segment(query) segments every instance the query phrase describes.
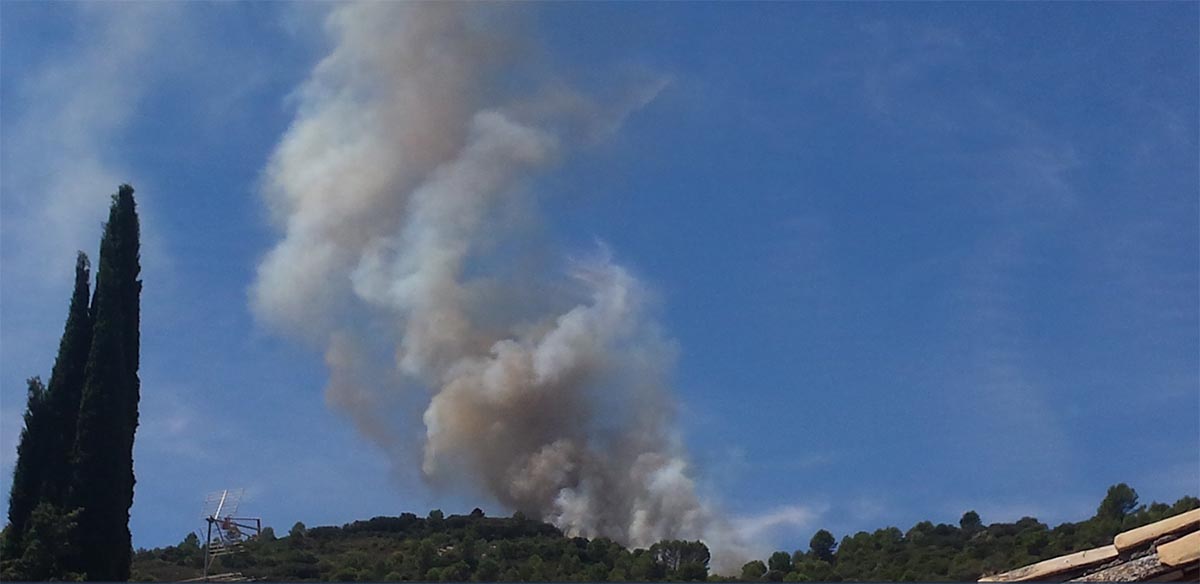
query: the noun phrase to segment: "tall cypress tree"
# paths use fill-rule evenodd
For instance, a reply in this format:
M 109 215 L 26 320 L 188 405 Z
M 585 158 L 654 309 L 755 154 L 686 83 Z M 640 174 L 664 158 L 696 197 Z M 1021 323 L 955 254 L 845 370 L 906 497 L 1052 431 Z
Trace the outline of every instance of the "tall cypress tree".
M 131 539 L 128 524 L 134 486 L 132 453 L 138 418 L 139 386 L 138 371 L 140 300 L 139 227 L 132 187 L 122 184 L 113 200 L 102 241 L 97 269 L 97 281 L 92 307 L 93 336 L 89 351 L 77 425 L 74 478 L 70 501 L 80 509 L 78 530 L 81 553 L 76 571 L 86 573 L 89 580 L 115 581 L 129 579 L 131 557 Z
M 21 432 L 17 451 L 18 456 L 14 472 L 10 493 L 7 528 L 1 550 L 5 561 L 23 556 L 25 539 L 33 509 L 37 507 L 46 476 L 45 460 L 50 441 L 47 436 L 52 428 L 48 422 L 46 402 L 46 391 L 38 376 L 28 379 L 28 397 L 24 420 L 25 426 Z
M 75 284 L 64 331 L 47 390 L 47 410 L 52 428 L 46 462 L 47 472 L 42 499 L 61 509 L 65 504 L 72 478 L 71 464 L 76 440 L 77 422 L 92 334 L 92 322 L 89 306 L 89 286 L 90 274 L 88 258 L 82 251 L 78 253 L 75 271 Z

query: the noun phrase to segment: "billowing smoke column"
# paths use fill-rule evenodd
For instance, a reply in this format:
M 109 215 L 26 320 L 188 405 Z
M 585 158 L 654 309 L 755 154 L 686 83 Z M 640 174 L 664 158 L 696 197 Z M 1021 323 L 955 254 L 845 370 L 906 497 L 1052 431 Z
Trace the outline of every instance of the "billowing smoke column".
M 488 15 L 460 4 L 368 3 L 338 5 L 326 22 L 335 45 L 299 91 L 299 115 L 278 146 L 265 176 L 267 197 L 284 236 L 261 263 L 251 302 L 264 320 L 326 344 L 331 377 L 327 398 L 354 418 L 364 433 L 394 455 L 403 450 L 405 431 L 385 414 L 400 394 L 427 387 L 421 471 L 433 482 L 476 484 L 506 506 L 545 518 L 573 535 L 604 536 L 642 547 L 664 538 L 704 538 L 720 551 L 722 524 L 698 496 L 673 430 L 673 404 L 665 380 L 675 352 L 646 314 L 647 295 L 635 278 L 603 252 L 556 269 L 537 250 L 532 206 L 523 185 L 582 135 L 613 128 L 624 112 L 608 112 L 567 91 L 531 91 L 520 99 L 502 97 L 498 89 L 516 65 L 507 56 L 518 45 L 489 31 Z M 369 350 L 382 338 L 394 342 L 395 376 L 381 380 L 371 369 Z

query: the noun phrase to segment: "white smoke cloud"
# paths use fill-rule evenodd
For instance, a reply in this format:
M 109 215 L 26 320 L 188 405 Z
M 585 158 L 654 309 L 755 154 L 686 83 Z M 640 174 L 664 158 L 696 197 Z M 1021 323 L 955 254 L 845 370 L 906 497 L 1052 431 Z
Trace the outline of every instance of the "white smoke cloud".
M 411 387 L 425 388 L 420 467 L 434 485 L 472 485 L 510 508 L 541 516 L 573 535 L 606 536 L 629 545 L 647 546 L 663 538 L 705 539 L 715 548 L 717 565 L 741 550 L 725 523 L 700 496 L 675 431 L 673 401 L 667 379 L 676 352 L 649 315 L 649 294 L 633 275 L 605 254 L 569 262 L 565 274 L 538 260 L 529 227 L 535 223 L 524 187 L 531 175 L 556 162 L 568 148 L 611 135 L 629 112 L 648 103 L 666 82 L 658 80 L 632 91 L 617 107 L 601 107 L 560 85 L 533 89 L 519 99 L 502 97 L 494 83 L 515 67 L 508 48 L 518 45 L 488 29 L 487 16 L 464 4 L 366 3 L 338 5 L 326 20 L 334 47 L 299 91 L 299 115 L 278 146 L 265 175 L 265 191 L 284 236 L 261 263 L 250 301 L 262 320 L 324 344 L 331 375 L 327 400 L 353 417 L 362 432 L 403 463 L 407 433 L 390 406 L 412 397 Z M 394 362 L 383 372 L 364 348 L 382 341 L 393 344 Z

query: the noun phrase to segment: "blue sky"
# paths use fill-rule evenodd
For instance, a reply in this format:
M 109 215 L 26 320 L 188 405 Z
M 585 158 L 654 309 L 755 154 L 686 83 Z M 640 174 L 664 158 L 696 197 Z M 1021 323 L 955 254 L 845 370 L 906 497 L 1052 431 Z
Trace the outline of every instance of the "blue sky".
M 819 526 L 837 534 L 925 520 L 952 522 L 973 508 L 989 523 L 1032 515 L 1052 523 L 1089 517 L 1110 484 L 1128 481 L 1148 503 L 1200 492 L 1200 227 L 1198 223 L 1198 12 L 1196 3 L 569 4 L 490 7 L 481 19 L 515 40 L 519 75 L 491 82 L 496 94 L 517 93 L 527 84 L 561 84 L 623 113 L 618 129 L 581 144 L 522 181 L 538 206 L 538 243 L 551 258 L 587 255 L 599 241 L 652 292 L 655 321 L 677 350 L 670 377 L 681 434 L 701 493 L 780 549 L 801 548 Z M 247 487 L 246 506 L 280 529 L 425 510 L 511 512 L 469 490 L 433 486 L 420 478 L 420 460 L 398 465 L 358 432 L 346 412 L 326 405 L 324 347 L 265 322 L 250 301 L 259 265 L 282 238 L 263 192 L 270 158 L 304 108 L 303 85 L 336 43 L 323 22 L 336 5 L 268 3 L 5 3 L 1 7 L 0 232 L 0 481 L 10 482 L 27 376 L 48 375 L 67 308 L 74 249 L 95 253 L 109 194 L 126 181 L 137 187 L 143 225 L 142 419 L 135 459 L 138 482 L 131 522 L 136 546 L 171 545 L 199 526 L 204 494 L 230 485 Z M 658 91 L 638 107 L 622 106 L 648 80 Z

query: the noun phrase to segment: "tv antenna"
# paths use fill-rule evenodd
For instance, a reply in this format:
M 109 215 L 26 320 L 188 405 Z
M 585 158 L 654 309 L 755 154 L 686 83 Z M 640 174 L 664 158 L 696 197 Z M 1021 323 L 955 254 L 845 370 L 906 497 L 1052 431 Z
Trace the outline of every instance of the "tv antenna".
M 203 516 L 207 524 L 207 536 L 205 540 L 204 571 L 204 581 L 208 581 L 210 568 L 215 558 L 244 550 L 244 542 L 251 538 L 256 537 L 261 533 L 261 518 L 238 516 L 238 509 L 245 489 L 226 489 L 208 495 L 205 500 Z

